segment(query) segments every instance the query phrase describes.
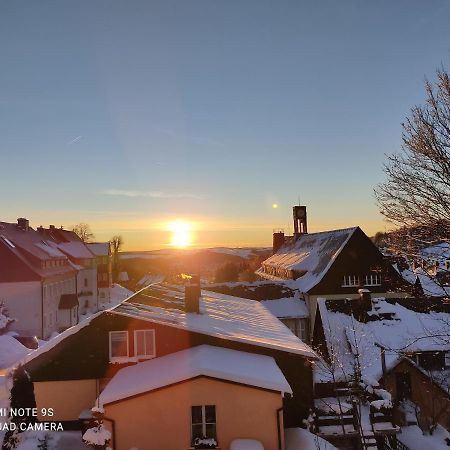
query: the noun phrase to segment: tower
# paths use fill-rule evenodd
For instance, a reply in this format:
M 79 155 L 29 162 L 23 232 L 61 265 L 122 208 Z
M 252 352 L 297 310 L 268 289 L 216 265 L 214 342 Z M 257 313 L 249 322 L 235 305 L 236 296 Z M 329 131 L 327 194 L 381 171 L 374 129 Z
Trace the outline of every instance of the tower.
M 294 236 L 296 236 L 307 233 L 307 219 L 306 206 L 302 206 L 298 205 L 293 207 L 294 232 Z

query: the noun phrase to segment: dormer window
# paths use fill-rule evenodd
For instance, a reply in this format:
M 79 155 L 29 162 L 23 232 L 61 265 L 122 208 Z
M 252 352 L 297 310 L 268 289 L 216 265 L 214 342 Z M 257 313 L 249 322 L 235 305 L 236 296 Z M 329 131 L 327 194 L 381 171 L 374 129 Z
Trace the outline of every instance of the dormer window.
M 342 287 L 355 287 L 360 286 L 359 276 L 355 275 L 345 275 L 343 278 Z

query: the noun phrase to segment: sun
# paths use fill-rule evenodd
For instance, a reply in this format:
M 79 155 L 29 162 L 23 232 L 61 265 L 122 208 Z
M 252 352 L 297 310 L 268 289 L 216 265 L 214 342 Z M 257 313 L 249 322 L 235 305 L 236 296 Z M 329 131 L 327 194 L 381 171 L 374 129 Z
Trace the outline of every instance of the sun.
M 190 223 L 186 222 L 177 221 L 169 223 L 168 228 L 172 233 L 171 240 L 171 245 L 178 248 L 185 248 L 189 246 L 192 242 L 192 235 L 191 231 L 192 227 Z

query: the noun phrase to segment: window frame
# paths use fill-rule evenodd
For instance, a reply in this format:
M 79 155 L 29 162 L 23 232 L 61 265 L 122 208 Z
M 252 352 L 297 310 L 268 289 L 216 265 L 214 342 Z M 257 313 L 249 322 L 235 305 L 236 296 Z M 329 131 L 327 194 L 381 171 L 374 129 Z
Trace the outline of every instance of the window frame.
M 134 330 L 134 356 L 139 359 L 151 359 L 156 357 L 156 345 L 155 334 L 156 334 L 154 329 L 141 329 L 137 330 Z M 153 353 L 151 354 L 143 354 L 145 355 L 138 354 L 137 349 L 137 337 L 138 333 L 144 333 L 144 336 L 146 332 L 150 332 L 152 335 L 152 343 Z M 146 341 L 145 336 L 144 339 L 144 347 L 146 347 Z M 146 348 L 144 349 L 147 350 Z
M 360 286 L 360 279 L 359 275 L 343 275 L 342 284 L 341 286 L 344 287 L 356 287 Z M 351 280 L 352 282 L 349 281 Z
M 450 351 L 446 351 L 444 354 L 444 364 L 445 368 L 450 368 Z
M 217 409 L 216 405 L 191 405 L 191 440 L 192 446 L 194 442 L 194 438 L 193 427 L 195 425 L 200 425 L 200 423 L 193 423 L 193 408 L 201 407 L 201 413 L 202 419 L 201 423 L 202 427 L 202 437 L 206 437 L 207 439 L 211 438 L 218 442 L 217 435 Z M 214 414 L 215 422 L 206 422 L 206 407 L 214 407 Z M 206 429 L 207 425 L 214 425 L 214 436 L 208 437 L 206 433 Z
M 382 282 L 381 273 L 377 272 L 372 272 L 370 273 L 365 275 L 364 278 L 364 286 L 381 286 Z
M 111 361 L 115 361 L 130 357 L 129 344 L 129 334 L 127 330 L 111 330 L 113 331 L 109 331 L 109 360 Z M 111 342 L 112 344 L 111 338 L 114 333 L 121 333 L 126 335 L 126 345 L 127 355 L 125 356 L 112 356 L 112 349 Z

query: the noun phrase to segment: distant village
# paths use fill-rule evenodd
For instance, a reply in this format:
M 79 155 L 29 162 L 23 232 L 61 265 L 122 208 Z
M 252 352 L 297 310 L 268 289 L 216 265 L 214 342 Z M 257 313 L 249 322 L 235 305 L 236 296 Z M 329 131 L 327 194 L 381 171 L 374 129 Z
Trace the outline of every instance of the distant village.
M 450 444 L 450 242 L 424 242 L 412 251 L 392 251 L 385 238 L 371 239 L 359 227 L 308 233 L 307 206 L 293 206 L 293 236 L 276 229 L 271 250 L 221 249 L 222 253 L 238 255 L 244 261 L 241 280 L 213 279 L 200 271 L 169 276 L 156 270 L 140 272 L 136 279 L 126 269 L 134 255 L 123 254 L 123 264 L 113 279 L 113 257 L 110 242 L 84 242 L 75 232 L 52 226 L 33 229 L 24 217 L 14 223 L 0 222 L 0 409 L 29 408 L 37 413 L 11 417 L 1 431 L 4 449 L 39 449 L 190 450 L 208 448 L 238 450 L 312 450 L 316 449 L 405 450 L 440 449 Z

